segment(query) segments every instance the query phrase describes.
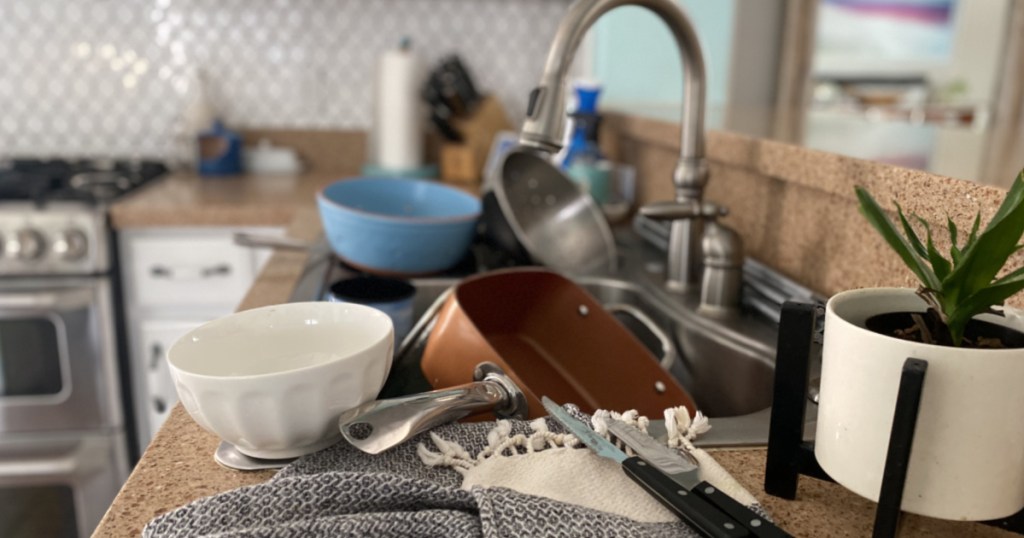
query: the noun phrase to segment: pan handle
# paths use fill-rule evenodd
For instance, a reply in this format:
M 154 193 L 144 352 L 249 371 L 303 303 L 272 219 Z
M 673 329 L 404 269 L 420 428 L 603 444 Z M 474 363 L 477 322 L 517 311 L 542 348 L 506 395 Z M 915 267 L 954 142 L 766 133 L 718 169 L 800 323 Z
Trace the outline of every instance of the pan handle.
M 308 242 L 292 238 L 267 235 L 262 235 L 243 232 L 234 233 L 233 240 L 236 245 L 258 248 L 269 248 L 290 250 L 309 251 L 315 246 Z
M 436 321 L 440 310 L 444 304 L 453 293 L 454 286 L 448 288 L 440 295 L 435 300 L 427 309 L 403 339 L 395 355 L 395 362 L 402 360 L 409 351 L 423 343 L 428 337 Z
M 475 368 L 474 377 L 477 381 L 449 388 L 403 397 L 369 402 L 343 413 L 339 419 L 339 429 L 349 443 L 367 453 L 377 454 L 397 445 L 422 432 L 475 413 L 490 411 L 503 418 L 526 418 L 527 408 L 525 397 L 518 387 L 498 366 L 484 361 Z
M 611 303 L 604 306 L 606 310 L 612 313 L 621 312 L 633 317 L 647 328 L 659 341 L 662 351 L 659 363 L 664 370 L 669 371 L 674 364 L 678 359 L 678 354 L 671 338 L 646 314 L 641 310 L 632 305 L 621 303 Z

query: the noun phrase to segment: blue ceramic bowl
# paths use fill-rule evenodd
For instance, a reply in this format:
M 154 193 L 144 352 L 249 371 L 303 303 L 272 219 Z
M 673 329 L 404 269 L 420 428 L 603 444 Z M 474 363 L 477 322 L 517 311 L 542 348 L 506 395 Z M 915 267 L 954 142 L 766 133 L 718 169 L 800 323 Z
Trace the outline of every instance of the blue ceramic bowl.
M 474 236 L 476 223 L 481 213 L 481 203 L 478 198 L 455 188 L 431 181 L 399 178 L 361 177 L 336 181 L 318 192 L 317 200 L 324 231 L 333 250 L 343 260 L 356 268 L 379 274 L 412 275 L 435 273 L 452 267 L 464 257 Z

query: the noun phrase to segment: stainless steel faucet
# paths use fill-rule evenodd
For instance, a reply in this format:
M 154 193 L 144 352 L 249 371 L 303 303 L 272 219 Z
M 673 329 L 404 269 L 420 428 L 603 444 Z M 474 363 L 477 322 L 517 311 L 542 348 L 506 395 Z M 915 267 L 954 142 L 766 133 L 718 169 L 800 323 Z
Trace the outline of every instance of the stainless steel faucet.
M 702 52 L 695 32 L 688 18 L 672 0 L 577 0 L 569 8 L 556 32 L 539 85 L 530 94 L 527 117 L 520 134 L 520 144 L 551 153 L 560 149 L 565 117 L 565 88 L 568 71 L 583 36 L 599 17 L 617 7 L 627 5 L 642 6 L 652 11 L 666 23 L 674 37 L 682 59 L 683 73 L 683 102 L 679 158 L 672 177 L 676 192 L 675 201 L 646 205 L 640 212 L 650 218 L 672 221 L 669 244 L 666 284 L 670 289 L 683 290 L 699 284 L 702 266 L 714 267 L 710 275 L 705 274 L 703 295 L 710 298 L 717 297 L 717 306 L 726 309 L 738 304 L 739 284 L 734 274 L 742 268 L 742 245 L 736 233 L 713 220 L 725 211 L 703 201 L 703 190 L 709 175 L 704 146 L 705 71 Z M 739 258 L 739 266 L 723 267 L 721 253 L 726 251 L 729 264 Z M 724 270 L 730 276 L 721 279 Z M 708 235 L 703 231 L 708 222 Z

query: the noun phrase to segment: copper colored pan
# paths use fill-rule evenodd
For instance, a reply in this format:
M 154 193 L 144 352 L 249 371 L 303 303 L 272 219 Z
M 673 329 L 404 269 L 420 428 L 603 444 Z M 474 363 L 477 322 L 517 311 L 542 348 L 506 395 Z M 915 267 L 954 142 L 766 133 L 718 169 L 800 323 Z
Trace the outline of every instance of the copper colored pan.
M 696 408 L 691 397 L 659 364 L 649 351 L 587 292 L 560 274 L 540 269 L 523 268 L 490 272 L 468 278 L 457 285 L 440 312 L 423 354 L 422 369 L 426 378 L 435 389 L 472 382 L 474 366 L 483 361 L 494 362 L 526 393 L 530 419 L 547 415 L 538 399 L 544 394 L 556 401 L 574 403 L 587 412 L 603 409 L 618 411 L 634 409 L 651 418 L 661 417 L 663 409 L 685 404 L 692 414 Z

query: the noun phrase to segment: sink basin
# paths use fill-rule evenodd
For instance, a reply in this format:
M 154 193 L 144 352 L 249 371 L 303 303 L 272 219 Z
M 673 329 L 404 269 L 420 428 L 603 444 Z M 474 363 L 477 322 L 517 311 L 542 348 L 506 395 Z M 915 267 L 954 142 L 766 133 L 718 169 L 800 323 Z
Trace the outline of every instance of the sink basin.
M 697 312 L 700 292 L 672 293 L 661 287 L 663 269 L 660 264 L 662 254 L 638 241 L 619 239 L 624 264 L 618 273 L 605 276 L 582 276 L 572 278 L 604 305 L 658 357 L 663 355 L 666 342 L 677 356 L 667 368 L 693 396 L 702 412 L 712 419 L 712 429 L 697 440 L 697 445 L 710 446 L 766 445 L 773 386 L 776 326 L 773 321 L 754 314 L 742 314 L 720 319 L 709 318 Z M 419 369 L 422 344 L 396 361 L 380 397 L 386 398 L 432 390 Z M 321 269 L 309 268 L 293 294 L 293 300 L 313 300 L 325 284 L 345 275 L 332 261 L 321 260 Z M 418 319 L 445 290 L 459 282 L 457 277 L 415 278 L 411 282 L 416 288 L 413 319 Z M 653 331 L 642 320 L 644 316 L 656 327 Z M 659 433 L 660 422 L 654 424 L 653 433 Z
M 658 301 L 654 295 L 634 283 L 612 278 L 584 278 L 576 280 L 581 285 L 604 305 L 625 304 L 636 308 L 642 312 L 672 339 L 679 359 L 668 369 L 695 398 L 702 412 L 711 417 L 727 417 L 748 414 L 769 407 L 771 403 L 774 368 L 774 349 L 769 345 L 749 338 L 738 331 L 756 326 L 754 321 L 746 319 L 746 326 L 730 332 L 719 323 L 708 323 L 706 319 L 666 301 Z M 627 314 L 616 313 L 616 317 L 646 344 L 657 357 L 661 352 L 659 343 L 646 326 L 634 317 Z M 765 338 L 774 337 L 774 333 L 765 330 Z

